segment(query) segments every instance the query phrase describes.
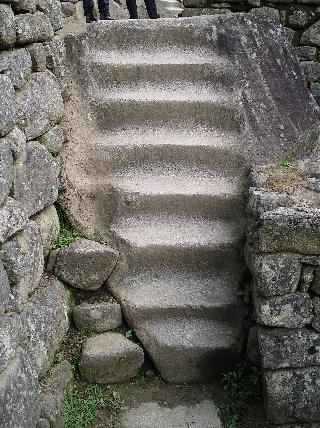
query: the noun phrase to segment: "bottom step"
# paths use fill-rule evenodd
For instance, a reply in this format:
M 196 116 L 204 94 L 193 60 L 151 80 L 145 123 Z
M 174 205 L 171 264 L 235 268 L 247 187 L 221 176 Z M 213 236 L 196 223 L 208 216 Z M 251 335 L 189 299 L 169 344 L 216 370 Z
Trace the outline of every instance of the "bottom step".
M 243 345 L 242 319 L 237 319 L 227 322 L 220 322 L 212 320 L 190 318 L 186 319 L 168 318 L 164 320 L 150 320 L 140 323 L 138 327 L 133 326 L 135 333 L 158 369 L 162 378 L 167 381 L 173 383 L 196 382 L 208 383 L 213 380 L 219 379 L 222 373 L 231 369 L 240 358 Z

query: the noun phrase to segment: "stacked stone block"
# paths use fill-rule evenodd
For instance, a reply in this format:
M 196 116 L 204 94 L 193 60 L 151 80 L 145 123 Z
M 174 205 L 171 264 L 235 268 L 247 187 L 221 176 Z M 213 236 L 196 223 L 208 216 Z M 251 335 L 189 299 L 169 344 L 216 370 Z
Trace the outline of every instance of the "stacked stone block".
M 47 276 L 44 271 L 45 259 L 59 232 L 59 220 L 53 204 L 58 198 L 60 166 L 58 154 L 64 142 L 64 107 L 63 96 L 66 92 L 65 75 L 63 67 L 64 44 L 55 33 L 62 27 L 61 5 L 59 0 L 0 0 L 0 279 L 0 427 L 38 427 L 39 415 L 48 414 L 46 407 L 47 397 L 41 386 L 41 378 L 50 369 L 55 351 L 59 346 L 68 327 L 68 308 L 69 294 L 60 282 Z M 41 426 L 49 426 L 49 421 L 42 417 Z M 61 410 L 61 398 L 54 398 L 57 405 Z
M 247 12 L 266 17 L 266 18 L 277 21 L 283 25 L 289 39 L 293 44 L 297 58 L 301 62 L 301 66 L 305 76 L 308 87 L 320 106 L 320 4 L 320 0 L 277 0 L 270 2 L 263 0 L 234 0 L 227 2 L 223 0 L 184 0 L 185 11 L 183 11 L 182 16 L 187 16 L 207 14 L 217 14 L 235 12 Z
M 69 22 L 77 22 L 77 4 L 80 0 L 60 0 L 61 4 L 61 9 L 63 18 L 66 23 Z
M 320 208 L 320 181 L 317 177 L 305 176 L 302 171 L 292 166 L 277 165 L 254 169 L 252 173 L 248 207 L 249 215 L 247 254 L 248 264 L 253 276 L 253 293 L 256 321 L 258 325 L 258 339 L 263 371 L 263 375 L 266 417 L 274 424 L 304 423 L 306 427 L 317 426 L 320 422 L 320 331 L 319 327 L 320 257 Z

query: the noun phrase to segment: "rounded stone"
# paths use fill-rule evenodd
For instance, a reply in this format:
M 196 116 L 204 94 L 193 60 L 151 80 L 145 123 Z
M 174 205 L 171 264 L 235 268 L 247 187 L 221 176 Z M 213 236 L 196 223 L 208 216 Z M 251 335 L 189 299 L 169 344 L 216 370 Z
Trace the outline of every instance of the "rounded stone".
M 84 303 L 76 306 L 73 311 L 73 316 L 75 323 L 77 327 L 80 331 L 86 331 L 105 332 L 113 329 L 119 327 L 122 323 L 122 316 L 121 307 L 118 303 L 114 302 L 102 302 L 100 303 Z
M 82 354 L 79 366 L 80 372 L 83 378 L 89 382 L 93 382 L 105 384 L 122 382 L 132 378 L 137 375 L 144 361 L 144 354 L 141 347 L 127 339 L 121 333 L 106 333 L 91 337 L 83 344 Z

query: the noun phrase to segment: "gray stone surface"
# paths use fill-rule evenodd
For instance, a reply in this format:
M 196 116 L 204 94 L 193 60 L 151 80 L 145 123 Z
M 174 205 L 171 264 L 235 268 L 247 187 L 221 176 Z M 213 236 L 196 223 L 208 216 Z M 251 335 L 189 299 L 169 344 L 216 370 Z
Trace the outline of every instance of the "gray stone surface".
M 265 369 L 272 369 L 296 367 L 302 367 L 315 366 L 320 364 L 320 334 L 317 333 L 308 328 L 298 329 L 270 329 L 259 327 L 259 340 L 262 357 L 263 365 Z
M 181 427 L 222 428 L 223 426 L 218 415 L 218 409 L 212 401 L 205 400 L 198 403 L 189 405 L 163 406 L 155 402 L 148 402 L 140 404 L 138 407 L 125 411 L 121 420 L 121 426 L 125 428 L 176 428 Z
M 35 426 L 40 412 L 39 402 L 40 398 L 40 388 L 37 379 L 37 375 L 32 368 L 28 355 L 24 352 L 20 352 L 10 363 L 1 375 L 0 390 L 0 426 L 7 428 L 30 428 Z
M 76 4 L 71 2 L 62 2 L 61 5 L 62 14 L 64 18 L 76 17 L 77 11 Z
M 310 27 L 302 34 L 301 39 L 301 44 L 306 45 L 316 46 L 320 46 L 320 21 L 318 21 Z
M 313 96 L 314 97 L 316 102 L 319 107 L 320 105 L 320 84 L 318 83 L 311 83 L 310 86 L 310 91 Z
M 30 216 L 40 211 L 44 208 L 51 205 L 56 201 L 58 196 L 59 174 L 58 164 L 52 156 L 42 145 L 37 142 L 28 142 L 26 148 L 26 157 L 19 162 L 17 162 L 15 166 L 14 197 L 21 202 Z
M 4 74 L 8 76 L 16 89 L 20 89 L 31 77 L 31 69 L 32 65 L 31 58 L 29 52 L 25 49 L 18 49 L 16 50 L 2 53 L 0 56 L 0 69 L 4 70 Z
M 5 203 L 0 209 L 0 243 L 2 243 L 6 240 L 10 238 L 13 234 L 22 229 L 28 221 L 28 217 L 26 212 L 22 205 L 18 202 L 12 198 L 7 198 Z
M 10 192 L 12 183 L 13 175 L 13 160 L 10 143 L 5 139 L 0 139 L 0 205 L 3 204 Z
M 303 266 L 301 273 L 300 281 L 299 286 L 300 291 L 305 292 L 307 292 L 313 280 L 314 276 L 314 267 L 312 266 Z
M 41 12 L 36 12 L 35 14 L 31 14 L 27 13 L 25 14 L 17 15 L 15 19 L 16 33 L 16 40 L 18 45 L 24 45 L 30 43 L 41 42 L 45 42 L 51 40 L 54 35 L 53 29 L 49 20 L 45 14 Z
M 307 27 L 314 22 L 315 16 L 314 12 L 308 7 L 306 7 L 302 5 L 293 5 L 288 8 L 288 20 L 287 25 L 291 28 L 298 30 L 301 30 Z
M 320 373 L 320 367 L 310 367 L 312 368 L 294 369 L 286 369 L 274 371 L 266 371 L 265 376 L 265 409 L 267 418 L 272 422 L 281 424 L 284 423 L 300 421 L 301 422 L 316 421 L 320 421 L 320 385 L 319 381 Z
M 0 49 L 8 48 L 12 47 L 15 43 L 16 39 L 16 35 L 14 21 L 14 14 L 10 5 L 0 4 Z
M 261 215 L 262 224 L 259 233 L 259 249 L 264 252 L 295 252 L 305 254 L 320 254 L 320 209 L 314 208 L 279 208 Z
M 0 317 L 0 373 L 2 373 L 7 366 L 9 362 L 13 359 L 16 353 L 18 348 L 21 330 L 21 326 L 20 317 L 15 314 L 6 314 Z M 1 421 L 1 415 L 0 418 Z
M 47 57 L 46 56 L 47 65 L 48 69 L 56 76 L 59 82 L 60 87 L 63 93 L 65 93 L 67 89 L 68 83 L 68 77 L 66 71 L 66 67 L 65 63 L 66 59 L 66 52 L 64 39 L 60 36 L 55 36 L 54 39 L 45 45 Z
M 302 68 L 305 77 L 308 83 L 309 82 L 315 82 L 319 81 L 320 77 L 320 63 L 311 61 L 301 61 L 300 64 Z
M 107 279 L 117 263 L 118 256 L 118 252 L 109 246 L 85 239 L 79 239 L 67 247 L 64 247 L 59 250 L 56 257 L 55 274 L 65 282 L 77 288 L 88 290 L 98 290 Z
M 58 236 L 60 231 L 60 227 L 58 215 L 55 206 L 50 206 L 41 211 L 40 213 L 33 217 L 33 221 L 37 224 L 42 240 L 44 257 L 47 257 L 56 240 Z
M 0 74 L 0 137 L 5 136 L 13 127 L 15 123 L 16 116 L 16 112 L 15 95 L 14 88 L 10 80 L 7 76 Z
M 256 317 L 257 323 L 269 326 L 276 327 L 299 328 L 311 323 L 313 314 L 312 311 L 312 306 L 310 296 L 306 293 L 294 293 L 283 296 L 273 297 L 268 299 L 256 298 L 255 305 Z
M 258 216 L 267 211 L 275 209 L 279 207 L 283 207 L 288 206 L 290 202 L 288 196 L 284 194 L 276 193 L 278 192 L 263 191 L 257 190 L 254 188 L 249 188 L 249 198 L 248 209 L 251 214 L 255 216 Z
M 34 222 L 29 222 L 22 231 L 14 236 L 14 238 L 4 243 L 1 249 L 0 254 L 9 278 L 11 285 L 11 290 L 9 306 L 11 310 L 21 311 L 26 301 L 29 294 L 38 286 L 44 268 L 43 251 L 41 237 L 37 228 Z
M 295 254 L 278 254 L 258 255 L 254 256 L 251 265 L 254 281 L 254 285 L 260 296 L 267 297 L 288 294 L 296 291 L 299 283 L 301 268 L 301 264 L 299 258 Z
M 311 286 L 312 292 L 313 290 L 316 294 L 320 295 L 320 269 L 316 269 L 314 272 L 314 277 L 313 282 Z
M 64 405 L 63 401 L 48 391 L 47 393 L 42 393 L 40 406 L 41 406 L 40 418 L 49 422 L 49 428 L 63 428 L 65 424 L 65 414 Z
M 47 5 L 44 12 L 48 17 L 51 23 L 53 30 L 56 31 L 62 28 L 63 26 L 63 20 L 60 0 L 46 0 Z
M 63 102 L 57 79 L 48 71 L 41 73 L 36 73 L 32 75 L 32 81 L 19 92 L 17 98 L 17 117 L 18 123 L 22 130 L 26 133 L 28 140 L 36 138 L 40 136 L 47 131 L 62 118 L 64 110 Z
M 137 375 L 144 361 L 144 354 L 141 347 L 127 339 L 121 333 L 104 333 L 99 335 L 88 338 L 83 346 L 81 359 L 79 365 L 80 372 L 82 377 L 89 382 L 104 383 L 113 383 L 125 381 Z
M 316 59 L 316 49 L 315 47 L 307 46 L 299 46 L 294 48 L 294 51 L 297 57 L 300 61 L 312 61 Z
M 12 131 L 10 133 L 6 135 L 5 139 L 10 143 L 12 154 L 14 159 L 17 160 L 20 156 L 25 155 L 26 141 L 26 137 L 24 133 L 18 127 L 14 127 Z
M 64 141 L 64 130 L 63 126 L 59 125 L 56 125 L 47 132 L 40 137 L 39 137 L 38 141 L 46 147 L 53 155 L 57 155 L 61 149 L 63 145 Z
M 43 375 L 51 365 L 55 351 L 58 349 L 69 327 L 68 316 L 68 311 L 70 295 L 65 286 L 55 279 L 43 279 L 42 287 L 37 290 L 29 301 L 26 309 L 22 312 L 21 317 L 27 339 L 26 344 L 26 348 L 30 357 L 33 366 L 39 375 Z
M 43 44 L 41 43 L 34 43 L 26 46 L 30 54 L 32 62 L 32 71 L 37 72 L 44 72 L 46 69 L 46 50 Z
M 8 277 L 3 264 L 1 260 L 0 263 L 0 318 L 6 310 L 7 310 L 10 297 L 10 286 Z
M 71 364 L 66 360 L 64 360 L 58 364 L 54 366 L 50 369 L 50 374 L 48 378 L 46 383 L 49 391 L 53 394 L 58 398 L 62 400 L 73 378 L 73 373 Z
M 103 332 L 111 330 L 118 327 L 122 324 L 122 316 L 121 307 L 118 303 L 114 302 L 103 302 L 99 303 L 83 303 L 74 307 L 73 311 L 73 315 L 74 321 L 79 331 L 86 331 Z
M 250 13 L 255 15 L 262 16 L 268 19 L 274 20 L 278 22 L 280 22 L 280 15 L 278 10 L 274 8 L 263 6 L 265 7 L 256 8 L 251 10 Z

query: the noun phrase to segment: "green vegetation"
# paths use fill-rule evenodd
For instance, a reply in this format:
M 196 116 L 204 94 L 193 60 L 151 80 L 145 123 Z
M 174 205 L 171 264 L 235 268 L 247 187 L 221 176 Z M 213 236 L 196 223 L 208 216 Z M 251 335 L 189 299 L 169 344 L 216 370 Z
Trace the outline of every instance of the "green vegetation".
M 128 339 L 132 337 L 133 337 L 133 335 L 132 330 L 126 330 L 128 331 L 124 332 L 124 336 Z
M 118 392 L 113 390 L 108 394 L 105 393 L 100 386 L 94 384 L 82 389 L 70 389 L 66 395 L 64 405 L 65 403 L 65 408 L 66 416 L 64 428 L 86 428 L 93 422 L 99 418 L 101 409 L 106 408 L 110 414 L 110 423 L 107 425 L 111 428 L 118 426 L 119 420 L 119 412 L 125 409 L 123 400 Z
M 294 165 L 292 160 L 289 160 L 285 159 L 287 160 L 283 160 L 281 164 L 281 166 L 285 167 L 286 168 L 292 168 Z
M 224 424 L 225 428 L 240 428 L 242 419 L 245 412 L 249 405 L 253 404 L 261 400 L 261 394 L 260 373 L 258 369 L 246 362 L 238 366 L 236 371 L 234 371 L 223 374 L 222 382 L 228 397 L 226 401 L 220 404 L 219 409 L 219 414 Z

